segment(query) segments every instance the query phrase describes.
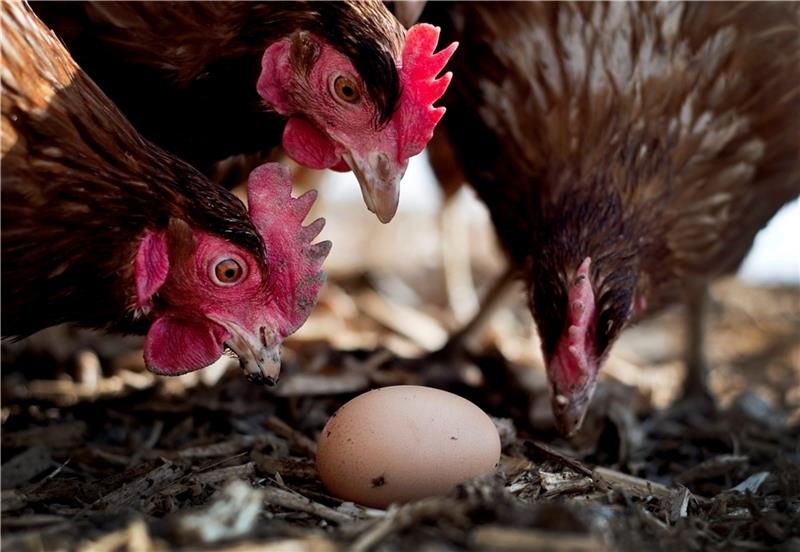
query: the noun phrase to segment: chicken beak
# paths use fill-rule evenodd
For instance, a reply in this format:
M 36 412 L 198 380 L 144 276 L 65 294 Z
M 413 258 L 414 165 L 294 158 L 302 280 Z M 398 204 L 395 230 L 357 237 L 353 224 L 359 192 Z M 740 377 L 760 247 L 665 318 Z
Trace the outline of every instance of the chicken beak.
M 225 343 L 239 358 L 240 365 L 248 380 L 255 383 L 265 384 L 271 386 L 275 385 L 279 379 L 281 363 L 280 353 L 281 349 L 280 341 L 276 339 L 271 331 L 264 327 L 259 328 L 258 336 L 234 324 L 229 323 L 224 325 L 231 336 Z
M 551 403 L 556 428 L 564 437 L 572 437 L 581 427 L 596 387 L 596 376 L 592 375 L 582 385 L 569 389 L 561 389 L 551 381 L 550 389 Z M 558 358 L 551 360 L 551 368 L 555 368 L 552 364 L 558 363 Z
M 387 223 L 391 221 L 397 210 L 399 202 L 399 184 L 405 172 L 407 163 L 397 164 L 392 162 L 388 154 L 381 152 L 370 152 L 365 157 L 351 151 L 343 154 L 343 158 L 355 175 L 359 182 L 364 200 L 369 210 L 377 215 L 378 219 L 383 223 Z
M 551 396 L 551 403 L 554 416 L 556 429 L 566 437 L 571 437 L 580 429 L 587 411 L 589 403 L 589 397 L 583 394 L 571 397 L 556 393 Z

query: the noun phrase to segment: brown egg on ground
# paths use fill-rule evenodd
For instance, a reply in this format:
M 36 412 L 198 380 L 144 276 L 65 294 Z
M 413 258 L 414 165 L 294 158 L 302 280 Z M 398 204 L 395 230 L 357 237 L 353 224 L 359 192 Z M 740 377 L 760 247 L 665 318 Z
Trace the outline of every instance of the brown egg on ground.
M 383 508 L 394 502 L 403 503 L 434 495 L 445 494 L 459 483 L 476 476 L 495 472 L 500 456 L 500 439 L 494 424 L 487 414 L 468 400 L 448 392 L 420 386 L 394 386 L 371 391 L 354 398 L 339 409 L 328 422 L 322 432 L 317 451 L 317 468 L 322 482 L 333 496 L 368 506 Z

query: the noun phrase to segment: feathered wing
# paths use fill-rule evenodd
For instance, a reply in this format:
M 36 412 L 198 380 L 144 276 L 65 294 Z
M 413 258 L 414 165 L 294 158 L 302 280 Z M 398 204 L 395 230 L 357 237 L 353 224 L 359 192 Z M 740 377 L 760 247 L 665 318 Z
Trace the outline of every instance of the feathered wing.
M 89 297 L 70 299 L 71 281 L 91 281 L 97 284 L 96 291 L 105 296 L 109 309 L 122 308 L 125 300 L 105 284 L 115 269 L 102 261 L 94 264 L 79 249 L 90 245 L 92 236 L 102 235 L 107 217 L 97 216 L 105 209 L 113 210 L 116 183 L 125 171 L 119 171 L 116 161 L 124 161 L 125 156 L 113 161 L 104 154 L 114 150 L 113 143 L 138 145 L 126 126 L 117 124 L 123 118 L 76 65 L 52 33 L 47 31 L 23 3 L 4 2 L 1 11 L 3 32 L 2 49 L 4 68 L 2 75 L 3 98 L 2 105 L 3 154 L 2 166 L 3 294 L 4 334 L 27 334 L 36 330 L 34 319 L 51 316 L 53 324 L 66 320 L 82 298 L 90 305 Z M 85 140 L 90 137 L 106 139 L 110 142 L 101 149 Z M 59 304 L 46 311 L 47 297 L 63 301 L 63 311 L 59 312 Z M 31 289 L 43 299 L 31 297 Z M 38 247 L 45 242 L 51 247 Z
M 673 112 L 669 127 L 670 138 L 681 144 L 673 153 L 675 195 L 665 216 L 669 222 L 668 242 L 676 277 L 711 277 L 735 269 L 749 249 L 756 230 L 764 226 L 779 207 L 800 193 L 800 28 L 800 6 L 796 3 L 771 3 L 766 5 L 738 4 L 732 7 L 709 4 L 687 4 L 680 29 L 702 70 L 685 69 L 683 103 Z

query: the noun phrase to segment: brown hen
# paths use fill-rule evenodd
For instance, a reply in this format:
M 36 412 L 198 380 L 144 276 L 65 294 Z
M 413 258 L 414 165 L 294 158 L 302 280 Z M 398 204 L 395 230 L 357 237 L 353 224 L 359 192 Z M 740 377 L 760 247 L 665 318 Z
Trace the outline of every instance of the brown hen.
M 265 152 L 282 142 L 289 156 L 307 167 L 355 171 L 367 205 L 383 223 L 390 221 L 398 205 L 399 184 L 410 157 L 422 151 L 444 110 L 431 107 L 444 91 L 450 76 L 435 80 L 450 55 L 433 56 L 438 32 L 425 24 L 406 31 L 378 0 L 334 2 L 44 2 L 33 4 L 39 14 L 63 39 L 77 61 L 146 137 L 207 173 L 213 163 L 232 155 Z
M 235 351 L 248 375 L 261 381 L 274 381 L 278 376 L 280 342 L 306 320 L 323 282 L 318 269 L 331 244 L 309 244 L 322 228 L 322 219 L 303 229 L 301 223 L 313 203 L 313 194 L 293 201 L 288 170 L 271 164 L 260 168 L 250 176 L 248 210 L 233 194 L 207 180 L 196 170 L 143 139 L 23 2 L 3 2 L 0 10 L 2 70 L 2 335 L 21 337 L 62 322 L 126 333 L 147 333 L 144 355 L 150 370 L 170 376 L 201 368 L 217 360 L 227 346 Z
M 800 32 L 798 3 L 567 3 L 472 3 L 429 3 L 422 19 L 443 26 L 445 38 L 461 42 L 451 66 L 457 78 L 445 98 L 450 113 L 444 122 L 466 176 L 489 208 L 496 230 L 514 263 L 525 270 L 531 309 L 541 336 L 557 427 L 568 435 L 579 428 L 593 392 L 600 367 L 624 327 L 683 299 L 700 306 L 707 281 L 735 270 L 751 246 L 755 235 L 781 206 L 800 194 Z M 696 392 L 702 385 L 699 311 L 693 307 L 689 389 Z

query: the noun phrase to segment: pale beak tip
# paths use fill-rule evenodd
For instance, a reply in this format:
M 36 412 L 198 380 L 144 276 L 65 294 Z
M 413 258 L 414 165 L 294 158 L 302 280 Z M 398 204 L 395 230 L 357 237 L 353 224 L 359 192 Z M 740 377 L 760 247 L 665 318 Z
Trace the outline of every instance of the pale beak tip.
M 351 168 L 359 183 L 364 201 L 368 209 L 375 214 L 380 222 L 386 224 L 394 218 L 399 206 L 399 184 L 405 172 L 406 164 L 394 165 L 387 154 L 379 152 L 374 152 L 365 157 L 361 157 L 350 153 L 344 154 L 344 159 Z
M 390 222 L 394 217 L 396 213 L 398 207 L 398 203 L 396 201 L 393 205 L 389 205 L 383 206 L 379 204 L 375 211 L 374 211 L 378 219 L 381 223 L 386 224 Z
M 554 395 L 552 402 L 552 406 L 556 430 L 565 437 L 572 437 L 581 429 L 583 422 L 588 410 L 589 399 L 582 397 L 573 397 L 570 399 L 562 395 Z

